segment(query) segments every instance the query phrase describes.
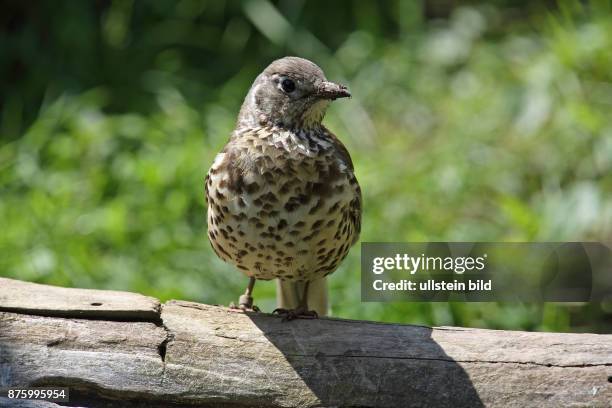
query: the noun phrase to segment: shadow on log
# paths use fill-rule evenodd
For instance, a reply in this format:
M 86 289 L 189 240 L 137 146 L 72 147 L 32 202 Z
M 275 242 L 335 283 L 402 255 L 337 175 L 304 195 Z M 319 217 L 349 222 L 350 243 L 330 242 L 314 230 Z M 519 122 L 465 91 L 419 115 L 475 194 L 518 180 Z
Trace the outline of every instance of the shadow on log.
M 181 301 L 171 301 L 162 305 L 155 299 L 132 293 L 60 288 L 0 278 L 0 387 L 66 386 L 70 388 L 70 406 L 103 407 L 178 407 L 183 406 L 238 407 L 242 406 L 281 407 L 355 406 L 366 407 L 451 406 L 455 407 L 502 406 L 610 406 L 612 396 L 612 335 L 536 333 L 389 324 L 328 318 L 287 322 L 269 314 L 236 312 L 226 308 Z M 60 402 L 16 402 L 0 397 L 0 406 L 23 407 L 57 407 Z

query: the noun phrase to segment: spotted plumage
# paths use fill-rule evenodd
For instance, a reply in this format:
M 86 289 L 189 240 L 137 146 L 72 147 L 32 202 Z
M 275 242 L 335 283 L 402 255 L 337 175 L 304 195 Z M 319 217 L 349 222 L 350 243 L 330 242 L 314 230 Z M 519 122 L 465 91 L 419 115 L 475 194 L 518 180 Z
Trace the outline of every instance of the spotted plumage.
M 255 81 L 244 102 L 235 129 L 226 145 L 215 159 L 206 178 L 205 188 L 208 205 L 208 235 L 214 251 L 221 259 L 234 265 L 250 278 L 267 280 L 276 278 L 292 282 L 310 282 L 330 274 L 337 268 L 359 236 L 361 212 L 361 194 L 348 151 L 337 138 L 320 123 L 330 100 L 349 95 L 345 87 L 327 81 L 321 70 L 311 62 L 300 58 L 288 57 L 272 63 Z

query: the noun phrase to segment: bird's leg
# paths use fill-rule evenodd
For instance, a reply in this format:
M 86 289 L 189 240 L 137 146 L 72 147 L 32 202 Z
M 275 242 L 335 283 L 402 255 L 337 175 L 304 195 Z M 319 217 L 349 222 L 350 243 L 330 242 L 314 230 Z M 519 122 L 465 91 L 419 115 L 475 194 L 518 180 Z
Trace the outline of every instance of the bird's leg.
M 253 305 L 253 299 L 252 294 L 253 290 L 256 280 L 254 277 L 250 277 L 249 282 L 246 289 L 244 294 L 239 297 L 239 303 L 237 307 L 233 302 L 229 305 L 231 309 L 240 309 L 246 311 L 251 311 L 258 312 L 261 310 L 257 306 Z
M 300 300 L 297 308 L 293 309 L 288 309 L 278 308 L 273 311 L 273 313 L 283 317 L 283 321 L 292 320 L 299 318 L 308 318 L 315 319 L 319 317 L 316 311 L 308 309 L 308 294 L 309 282 L 305 282 L 304 288 L 302 296 Z

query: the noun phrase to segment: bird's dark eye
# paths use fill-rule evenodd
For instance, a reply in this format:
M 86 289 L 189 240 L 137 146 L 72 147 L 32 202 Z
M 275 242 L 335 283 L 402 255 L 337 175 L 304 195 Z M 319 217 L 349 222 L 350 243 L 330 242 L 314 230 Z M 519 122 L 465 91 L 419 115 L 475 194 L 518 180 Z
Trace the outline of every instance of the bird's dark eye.
M 281 81 L 281 86 L 284 92 L 289 93 L 293 92 L 295 89 L 295 82 L 290 79 L 286 78 Z

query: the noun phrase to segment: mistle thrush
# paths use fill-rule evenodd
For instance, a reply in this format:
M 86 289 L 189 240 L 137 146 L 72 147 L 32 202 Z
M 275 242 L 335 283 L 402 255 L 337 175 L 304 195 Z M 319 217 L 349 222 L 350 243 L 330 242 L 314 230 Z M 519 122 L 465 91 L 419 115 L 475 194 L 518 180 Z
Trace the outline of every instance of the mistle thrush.
M 298 57 L 285 57 L 271 63 L 255 80 L 242 105 L 235 128 L 228 142 L 215 159 L 205 181 L 208 206 L 208 237 L 216 254 L 242 271 L 249 279 L 247 290 L 240 298 L 240 309 L 253 309 L 252 291 L 256 280 L 279 279 L 279 308 L 275 311 L 290 319 L 300 316 L 313 316 L 326 313 L 326 276 L 334 272 L 358 238 L 361 220 L 361 191 L 353 171 L 350 155 L 339 139 L 321 123 L 330 101 L 351 95 L 346 87 L 327 80 L 322 70 L 312 62 Z

